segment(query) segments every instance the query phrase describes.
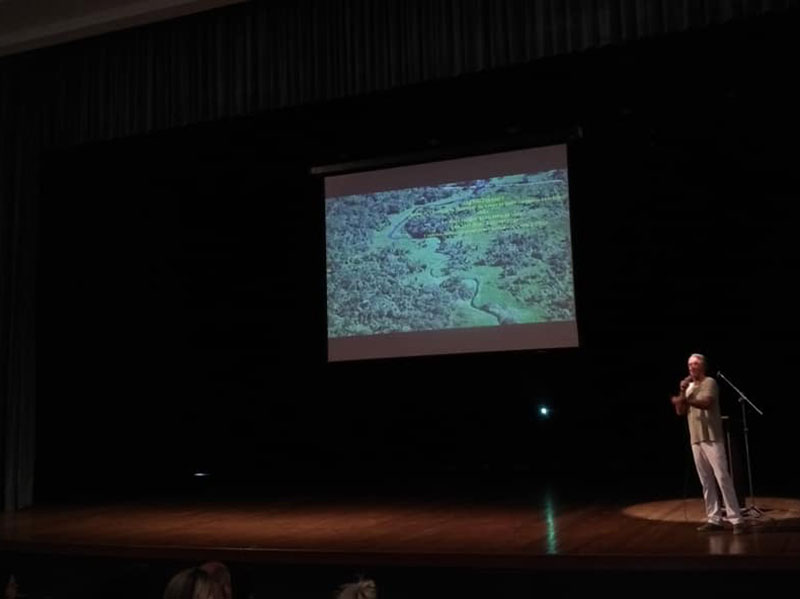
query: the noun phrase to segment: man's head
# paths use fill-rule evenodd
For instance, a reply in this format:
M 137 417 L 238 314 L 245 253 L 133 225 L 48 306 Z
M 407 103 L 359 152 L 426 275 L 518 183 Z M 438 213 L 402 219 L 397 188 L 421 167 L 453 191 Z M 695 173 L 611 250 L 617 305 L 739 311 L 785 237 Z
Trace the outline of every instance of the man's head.
M 702 378 L 706 373 L 706 367 L 707 365 L 705 356 L 701 354 L 696 353 L 689 356 L 688 365 L 689 373 L 692 377 L 694 379 Z

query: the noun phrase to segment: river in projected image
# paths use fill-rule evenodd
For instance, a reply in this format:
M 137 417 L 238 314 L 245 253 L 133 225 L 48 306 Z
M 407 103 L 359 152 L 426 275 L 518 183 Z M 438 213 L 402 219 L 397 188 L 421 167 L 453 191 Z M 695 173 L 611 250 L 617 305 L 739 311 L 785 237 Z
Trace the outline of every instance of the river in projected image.
M 542 172 L 330 198 L 326 202 L 328 334 L 330 338 L 405 332 L 575 320 L 569 216 L 567 170 L 557 169 Z

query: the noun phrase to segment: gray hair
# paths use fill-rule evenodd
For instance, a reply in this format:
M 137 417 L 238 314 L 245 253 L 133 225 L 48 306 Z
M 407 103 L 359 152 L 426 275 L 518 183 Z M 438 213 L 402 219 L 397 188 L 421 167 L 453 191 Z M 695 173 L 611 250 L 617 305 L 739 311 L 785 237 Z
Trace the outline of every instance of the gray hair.
M 689 361 L 690 359 L 695 358 L 701 361 L 703 369 L 703 373 L 707 373 L 708 365 L 706 357 L 702 354 L 698 353 L 694 353 L 690 356 Z

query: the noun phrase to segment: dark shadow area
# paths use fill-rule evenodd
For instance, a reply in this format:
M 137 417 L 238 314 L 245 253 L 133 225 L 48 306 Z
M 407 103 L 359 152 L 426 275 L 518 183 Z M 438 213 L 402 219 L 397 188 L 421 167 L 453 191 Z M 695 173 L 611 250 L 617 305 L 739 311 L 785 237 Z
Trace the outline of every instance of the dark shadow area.
M 649 597 L 670 597 L 686 592 L 686 588 L 700 589 L 718 595 L 741 597 L 788 588 L 798 584 L 798 574 L 778 571 L 744 572 L 710 572 L 638 571 L 616 572 L 587 571 L 582 573 L 545 571 L 529 572 L 514 570 L 438 569 L 434 563 L 428 568 L 397 568 L 320 567 L 311 569 L 293 566 L 271 567 L 243 564 L 228 564 L 231 572 L 234 596 L 256 599 L 279 596 L 288 599 L 332 596 L 340 585 L 363 577 L 376 580 L 379 597 L 393 598 L 482 597 L 514 598 L 540 596 L 569 598 L 603 590 L 622 597 L 639 597 L 645 588 Z M 195 564 L 188 562 L 126 562 L 85 558 L 63 559 L 29 556 L 15 556 L 0 572 L 4 579 L 9 571 L 14 573 L 22 592 L 32 599 L 47 597 L 79 598 L 133 597 L 158 597 L 172 574 Z

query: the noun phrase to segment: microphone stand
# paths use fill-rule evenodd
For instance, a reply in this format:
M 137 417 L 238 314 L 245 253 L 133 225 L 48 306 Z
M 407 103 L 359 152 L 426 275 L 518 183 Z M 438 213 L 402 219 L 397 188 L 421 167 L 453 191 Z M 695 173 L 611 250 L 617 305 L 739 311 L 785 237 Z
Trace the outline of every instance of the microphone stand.
M 753 489 L 752 472 L 749 448 L 748 431 L 745 403 L 749 404 L 752 409 L 762 417 L 764 413 L 751 401 L 720 371 L 716 374 L 723 380 L 738 394 L 738 401 L 741 405 L 743 433 L 745 445 L 745 451 L 749 488 L 751 503 L 750 507 L 745 506 L 743 510 L 743 515 L 751 514 L 755 517 L 761 517 L 764 511 L 755 506 L 755 498 Z

